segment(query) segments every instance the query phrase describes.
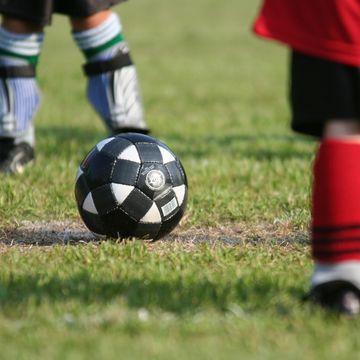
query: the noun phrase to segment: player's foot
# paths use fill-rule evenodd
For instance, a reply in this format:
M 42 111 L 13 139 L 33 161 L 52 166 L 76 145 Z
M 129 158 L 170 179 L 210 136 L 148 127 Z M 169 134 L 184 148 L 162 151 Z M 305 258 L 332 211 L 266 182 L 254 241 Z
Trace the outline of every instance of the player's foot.
M 0 139 L 0 173 L 7 174 L 18 174 L 23 172 L 25 167 L 33 163 L 35 158 L 34 150 L 29 144 L 24 142 L 17 144 L 14 143 L 14 139 Z
M 352 317 L 354 317 L 360 314 L 360 290 L 352 284 L 346 281 L 333 281 L 321 284 L 314 287 L 309 294 L 308 299 L 314 303 L 318 304 L 324 308 L 334 312 L 343 314 Z
M 116 129 L 114 129 L 112 131 L 112 135 L 116 135 L 124 133 L 128 133 L 128 132 L 144 134 L 146 135 L 150 133 L 150 130 L 146 128 L 125 127 L 124 127 Z

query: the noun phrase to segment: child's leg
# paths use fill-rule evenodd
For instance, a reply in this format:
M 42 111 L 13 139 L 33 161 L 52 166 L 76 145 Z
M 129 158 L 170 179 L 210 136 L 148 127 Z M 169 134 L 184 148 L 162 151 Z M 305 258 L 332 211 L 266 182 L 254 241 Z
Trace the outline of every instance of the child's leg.
M 34 159 L 34 131 L 32 122 L 40 101 L 40 96 L 36 80 L 36 67 L 43 40 L 42 26 L 34 23 L 8 17 L 4 17 L 0 31 L 0 172 L 7 173 L 22 172 L 23 166 Z
M 108 9 L 85 18 L 71 18 L 74 39 L 86 57 L 87 63 L 84 67 L 85 73 L 88 77 L 87 95 L 90 102 L 103 120 L 111 133 L 117 133 L 131 131 L 146 133 L 148 132 L 144 118 L 144 113 L 139 88 L 136 70 L 129 54 L 129 49 L 124 37 L 119 17 Z
M 312 215 L 312 245 L 315 268 L 311 283 L 311 295 L 314 300 L 324 305 L 352 314 L 359 312 L 360 266 L 360 109 L 359 105 L 360 89 L 360 73 L 358 68 L 293 51 L 291 61 L 291 90 L 292 128 L 300 132 L 313 135 L 321 139 L 314 167 Z
M 360 122 L 355 120 L 331 120 L 325 125 L 324 136 L 319 148 L 314 168 L 312 239 L 312 246 L 315 268 L 311 283 L 313 299 L 325 306 L 331 307 L 351 315 L 360 313 Z

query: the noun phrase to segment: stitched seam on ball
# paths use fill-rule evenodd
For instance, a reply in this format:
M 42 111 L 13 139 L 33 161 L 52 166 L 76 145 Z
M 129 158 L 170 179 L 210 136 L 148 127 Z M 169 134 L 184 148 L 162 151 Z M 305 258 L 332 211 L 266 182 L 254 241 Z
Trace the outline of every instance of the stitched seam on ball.
M 114 178 L 113 177 L 113 175 L 116 163 L 117 163 L 118 159 L 115 158 L 115 160 L 112 165 L 110 176 L 110 179 Z
M 113 198 L 114 198 L 116 203 L 115 207 L 114 207 L 105 214 L 108 214 L 113 211 L 118 209 L 120 205 L 118 204 L 115 194 L 113 190 L 113 188 L 110 184 L 110 188 Z
M 171 187 L 175 186 L 174 185 L 174 183 L 172 175 L 169 170 L 167 166 L 165 164 L 164 167 L 166 170 L 170 178 L 171 182 Z
M 182 166 L 181 165 L 181 164 L 177 159 L 176 164 L 182 175 L 183 179 L 184 181 L 186 177 L 185 174 L 185 173 Z M 184 184 L 185 186 L 185 183 Z
M 133 220 L 137 223 L 138 223 L 138 220 L 132 216 L 120 205 L 118 205 L 116 209 L 118 209 L 124 212 L 129 218 Z

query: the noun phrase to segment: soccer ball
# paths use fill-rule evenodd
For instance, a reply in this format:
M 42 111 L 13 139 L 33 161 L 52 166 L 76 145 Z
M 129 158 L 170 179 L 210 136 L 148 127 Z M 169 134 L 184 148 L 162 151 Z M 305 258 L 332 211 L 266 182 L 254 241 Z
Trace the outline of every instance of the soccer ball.
M 93 233 L 114 238 L 120 238 L 135 237 L 147 239 L 159 239 L 173 230 L 183 216 L 186 206 L 188 188 L 186 174 L 179 160 L 171 150 L 164 144 L 149 136 L 135 133 L 127 133 L 103 139 L 92 149 L 81 163 L 76 177 L 75 194 L 78 210 L 85 224 Z

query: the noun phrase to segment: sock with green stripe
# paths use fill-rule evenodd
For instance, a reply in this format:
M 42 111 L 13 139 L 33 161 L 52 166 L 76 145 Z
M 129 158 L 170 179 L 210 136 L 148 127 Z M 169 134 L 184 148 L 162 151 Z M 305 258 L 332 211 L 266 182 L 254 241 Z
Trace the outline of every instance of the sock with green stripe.
M 96 111 L 104 121 L 111 133 L 117 133 L 125 131 L 132 131 L 147 132 L 136 70 L 131 61 L 125 65 L 119 66 L 114 69 L 94 74 L 88 76 L 87 96 Z M 88 64 L 93 63 L 99 64 L 106 63 L 122 56 L 129 58 L 129 51 L 127 43 L 122 32 L 122 26 L 119 18 L 116 14 L 112 13 L 106 20 L 97 27 L 83 31 L 77 32 L 73 32 L 74 39 L 86 58 Z
M 29 65 L 34 67 L 37 65 L 44 37 L 43 33 L 22 34 L 14 33 L 0 26 L 0 68 L 3 68 L 6 74 L 8 68 L 14 69 L 15 75 L 7 75 L 0 79 L 0 138 L 14 138 L 16 142 L 26 142 L 33 146 L 34 144 L 34 135 L 32 121 L 40 102 L 40 95 L 36 81 L 35 76 L 29 75 L 17 75 L 16 68 L 22 68 Z

